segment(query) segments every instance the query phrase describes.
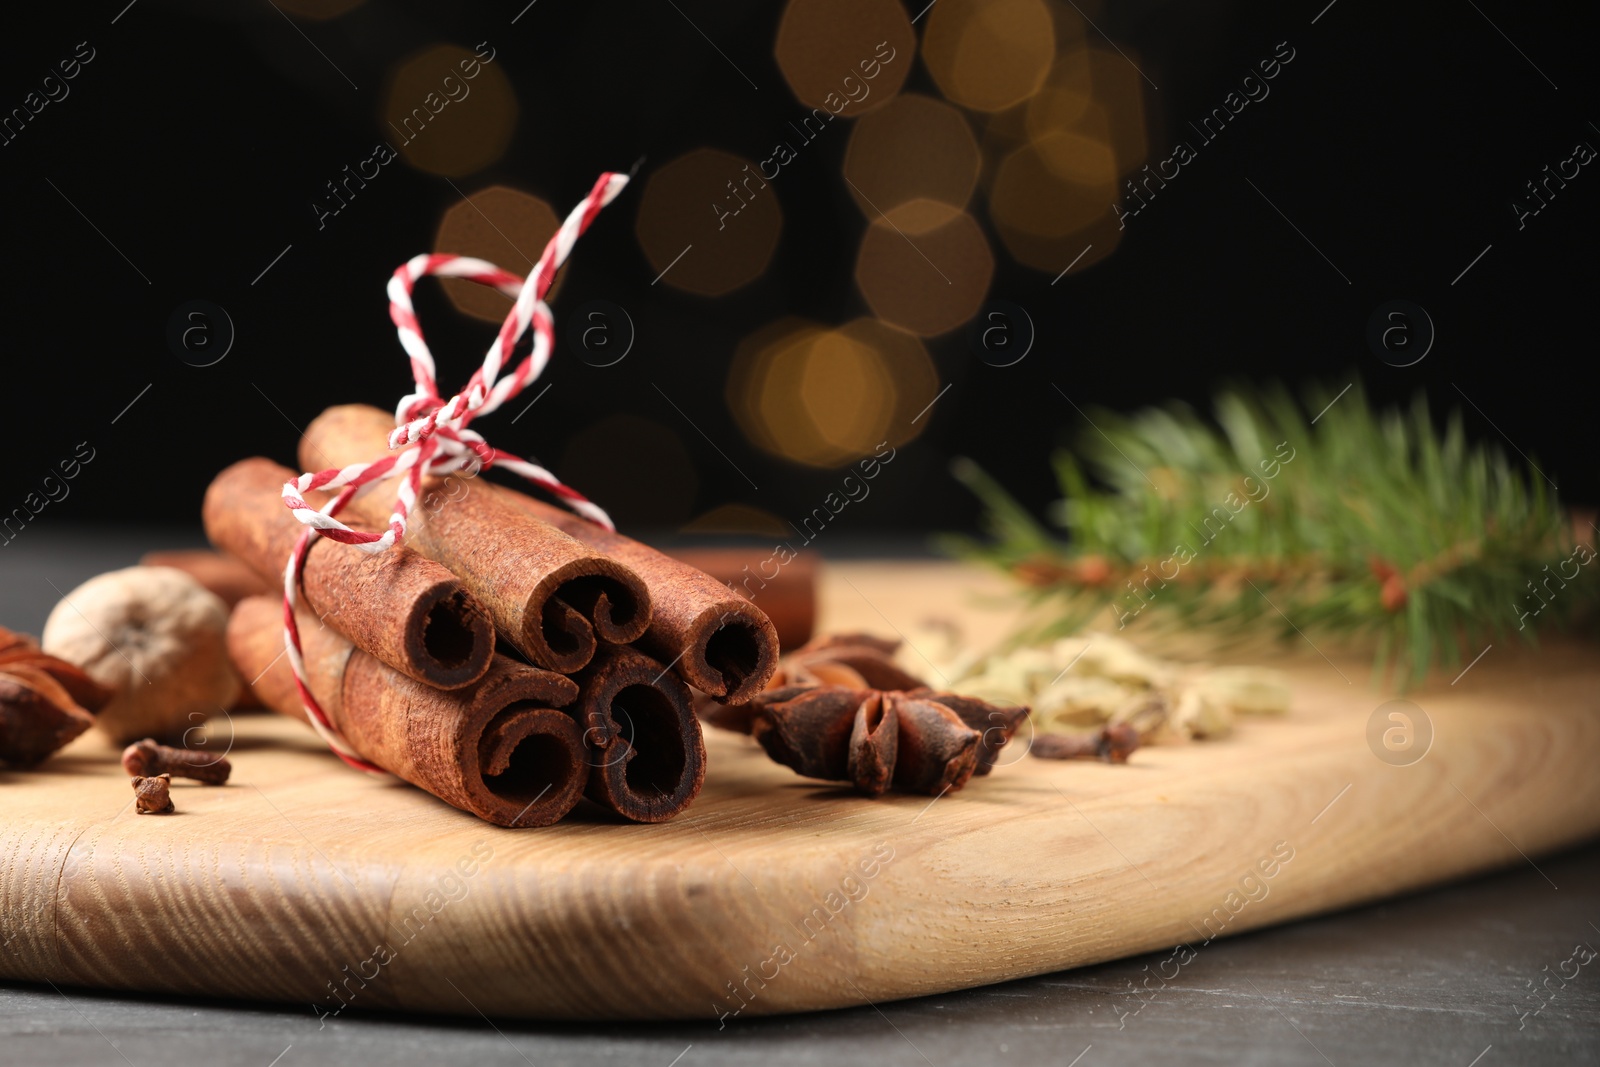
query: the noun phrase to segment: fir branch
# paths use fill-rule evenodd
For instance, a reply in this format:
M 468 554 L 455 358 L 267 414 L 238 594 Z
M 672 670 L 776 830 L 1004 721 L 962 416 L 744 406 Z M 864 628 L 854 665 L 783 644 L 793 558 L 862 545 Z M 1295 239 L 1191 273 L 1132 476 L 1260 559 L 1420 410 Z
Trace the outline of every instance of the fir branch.
M 1600 598 L 1600 576 L 1576 573 L 1596 557 L 1588 530 L 1570 535 L 1559 503 L 1540 478 L 1510 461 L 1496 445 L 1468 445 L 1458 411 L 1438 430 L 1420 396 L 1408 412 L 1373 412 L 1358 383 L 1343 396 L 1312 389 L 1303 410 L 1284 389 L 1224 392 L 1215 401 L 1215 426 L 1179 403 L 1126 416 L 1098 412 L 1076 454 L 1058 454 L 1053 462 L 1062 494 L 1049 516 L 1068 536 L 1062 542 L 970 460 L 957 460 L 952 470 L 985 504 L 984 541 L 947 539 L 949 550 L 997 566 L 1014 577 L 1047 615 L 1018 638 L 1038 639 L 1075 631 L 1103 612 L 1124 627 L 1147 613 L 1183 623 L 1236 630 L 1269 625 L 1290 636 L 1295 628 L 1370 637 L 1379 675 L 1391 664 L 1402 681 L 1418 681 L 1434 663 L 1455 664 L 1490 640 L 1516 633 L 1528 640 L 1547 615 L 1559 622 Z M 1303 411 L 1322 412 L 1313 425 Z

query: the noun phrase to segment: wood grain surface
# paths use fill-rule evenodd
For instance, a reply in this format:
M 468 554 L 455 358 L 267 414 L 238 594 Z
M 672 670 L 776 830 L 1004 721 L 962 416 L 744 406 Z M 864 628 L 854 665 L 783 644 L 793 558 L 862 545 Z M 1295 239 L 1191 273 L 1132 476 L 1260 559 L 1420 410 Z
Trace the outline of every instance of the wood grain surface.
M 1600 831 L 1600 659 L 1592 646 L 1548 646 L 1538 653 L 1496 646 L 1453 684 L 1446 676 L 1409 695 L 1431 722 L 1435 738 L 1425 757 L 1404 768 L 1381 761 L 1367 744 L 1368 719 L 1392 694 L 1373 689 L 1360 662 L 1299 645 L 1271 654 L 1295 681 L 1295 708 L 1285 720 L 1247 720 L 1229 741 L 1142 749 L 1126 767 L 1016 759 L 957 794 L 868 800 L 775 766 L 745 737 L 708 735 L 710 769 L 700 801 L 674 823 L 621 826 L 592 811 L 545 830 L 500 831 L 405 785 L 363 778 L 327 755 L 302 725 L 273 716 L 233 716 L 230 786 L 175 785 L 177 816 L 136 816 L 115 753 L 86 737 L 37 772 L 0 772 L 0 977 L 135 990 L 272 999 L 339 1011 L 343 1005 L 554 1018 L 714 1018 L 849 1005 L 966 987 L 1177 945 L 1169 966 L 1182 968 L 1211 938 L 1375 899 L 1500 865 L 1524 863 Z M 1007 613 L 994 580 L 954 565 L 855 563 L 827 567 L 821 592 L 821 627 L 905 631 L 927 613 L 958 614 L 978 636 L 997 633 Z

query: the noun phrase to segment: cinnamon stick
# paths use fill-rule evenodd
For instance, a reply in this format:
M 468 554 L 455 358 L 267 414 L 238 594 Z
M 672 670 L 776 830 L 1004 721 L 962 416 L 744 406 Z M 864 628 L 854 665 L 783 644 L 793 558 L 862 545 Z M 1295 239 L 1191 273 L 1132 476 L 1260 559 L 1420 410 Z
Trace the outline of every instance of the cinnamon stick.
M 631 648 L 609 647 L 599 651 L 587 669 L 576 678 L 580 691 L 575 711 L 593 760 L 586 792 L 589 799 L 634 822 L 660 822 L 673 818 L 696 798 L 704 782 L 706 755 L 701 731 L 687 686 L 658 662 Z
M 614 531 L 607 530 L 576 515 L 513 490 L 494 486 L 494 490 L 529 514 L 543 520 L 631 567 L 649 587 L 656 607 L 649 629 L 637 644 L 648 653 L 672 664 L 672 670 L 690 685 L 729 704 L 745 703 L 763 690 L 778 664 L 779 638 L 771 621 L 757 605 L 697 568 Z
M 701 571 L 755 603 L 773 624 L 782 651 L 789 652 L 806 644 L 814 634 L 817 606 L 817 557 L 814 551 L 802 551 L 775 569 L 775 577 L 767 577 L 766 566 L 774 562 L 766 549 L 719 547 L 675 547 L 665 550 L 668 555 Z
M 567 674 L 581 669 L 594 655 L 598 640 L 620 644 L 637 640 L 651 623 L 652 597 L 643 580 L 623 563 L 610 559 L 546 522 L 523 512 L 482 479 L 452 476 L 426 479 L 418 505 L 412 509 L 406 544 L 448 568 L 488 608 L 500 632 L 538 665 Z M 329 409 L 312 422 L 302 439 L 299 458 L 308 470 L 366 462 L 386 454 L 392 419 L 373 408 L 348 404 Z M 388 523 L 389 501 L 373 494 L 356 497 L 343 513 L 380 530 Z
M 310 544 L 301 581 L 305 604 L 365 651 L 410 678 L 443 689 L 459 688 L 480 679 L 489 668 L 494 648 L 493 626 L 488 611 L 445 567 L 401 545 L 374 555 L 319 537 Z M 214 544 L 242 560 L 263 580 L 279 582 L 294 545 L 304 528 L 283 505 L 280 488 L 296 473 L 267 459 L 255 458 L 233 464 L 216 477 L 207 491 L 202 512 L 207 534 Z
M 268 594 L 274 589 L 273 583 L 266 581 L 252 569 L 233 556 L 206 549 L 150 551 L 140 559 L 141 565 L 171 567 L 185 572 L 205 588 L 223 600 L 230 608 L 247 596 Z
M 464 503 L 483 510 L 482 522 L 505 523 L 507 511 L 569 535 L 591 551 L 602 553 L 644 580 L 654 607 L 647 628 L 632 636 L 646 652 L 668 663 L 689 684 L 728 703 L 744 703 L 762 690 L 776 668 L 779 642 L 772 624 L 759 607 L 701 571 L 623 535 L 605 529 L 570 512 L 509 489 L 477 481 Z M 323 457 L 323 461 L 338 464 L 356 462 L 381 453 L 394 420 L 378 409 L 358 404 L 330 409 L 311 424 L 302 442 L 302 458 Z M 468 534 L 472 522 L 461 515 L 462 504 L 447 505 L 439 518 L 451 524 L 452 533 Z M 466 578 L 454 557 L 434 556 Z
M 298 618 L 309 687 L 328 716 L 357 754 L 458 808 L 502 827 L 525 827 L 551 825 L 571 810 L 581 796 L 590 773 L 580 728 L 568 712 L 555 710 L 577 697 L 577 686 L 570 679 L 496 655 L 486 675 L 470 686 L 445 692 L 417 682 L 355 647 L 334 630 L 304 612 Z M 282 645 L 281 604 L 267 596 L 242 600 L 230 619 L 228 642 L 233 661 L 274 711 L 304 720 L 305 716 Z

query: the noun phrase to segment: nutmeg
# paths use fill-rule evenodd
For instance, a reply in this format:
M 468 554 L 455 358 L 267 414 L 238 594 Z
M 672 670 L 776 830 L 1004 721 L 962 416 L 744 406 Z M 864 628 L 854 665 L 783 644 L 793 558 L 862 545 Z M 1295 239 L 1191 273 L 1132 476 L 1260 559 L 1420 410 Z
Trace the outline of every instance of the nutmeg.
M 99 575 L 68 593 L 49 615 L 42 637 L 43 650 L 76 665 L 115 694 L 96 716 L 96 726 L 118 745 L 145 737 L 174 738 L 235 701 L 241 685 L 228 658 L 225 639 L 228 613 L 225 603 L 184 572 L 172 568 L 138 566 Z

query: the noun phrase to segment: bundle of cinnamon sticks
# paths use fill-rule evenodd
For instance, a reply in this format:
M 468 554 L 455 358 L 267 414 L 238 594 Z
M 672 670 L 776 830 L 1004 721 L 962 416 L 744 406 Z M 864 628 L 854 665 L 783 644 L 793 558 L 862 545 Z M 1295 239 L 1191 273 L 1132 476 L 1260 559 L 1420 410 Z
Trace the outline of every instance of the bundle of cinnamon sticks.
M 453 475 L 425 479 L 403 544 L 373 555 L 321 537 L 312 542 L 303 568 L 297 617 L 308 689 L 358 756 L 493 824 L 518 827 L 554 824 L 584 797 L 624 818 L 645 823 L 670 819 L 692 802 L 703 784 L 706 756 L 689 686 L 735 705 L 760 694 L 778 665 L 778 636 L 769 618 L 748 599 L 694 567 L 527 495 L 474 478 Z M 302 527 L 282 504 L 281 489 L 297 472 L 260 458 L 239 461 L 219 474 L 205 495 L 204 522 L 210 541 L 276 588 Z M 229 627 L 229 647 L 236 666 L 264 705 L 291 717 L 307 717 L 284 651 L 282 597 L 250 596 L 238 601 Z M 308 427 L 297 458 L 306 471 L 362 463 L 385 454 L 393 419 L 373 407 L 331 408 Z M 388 524 L 389 502 L 380 494 L 357 495 L 339 515 L 353 527 L 382 531 Z

